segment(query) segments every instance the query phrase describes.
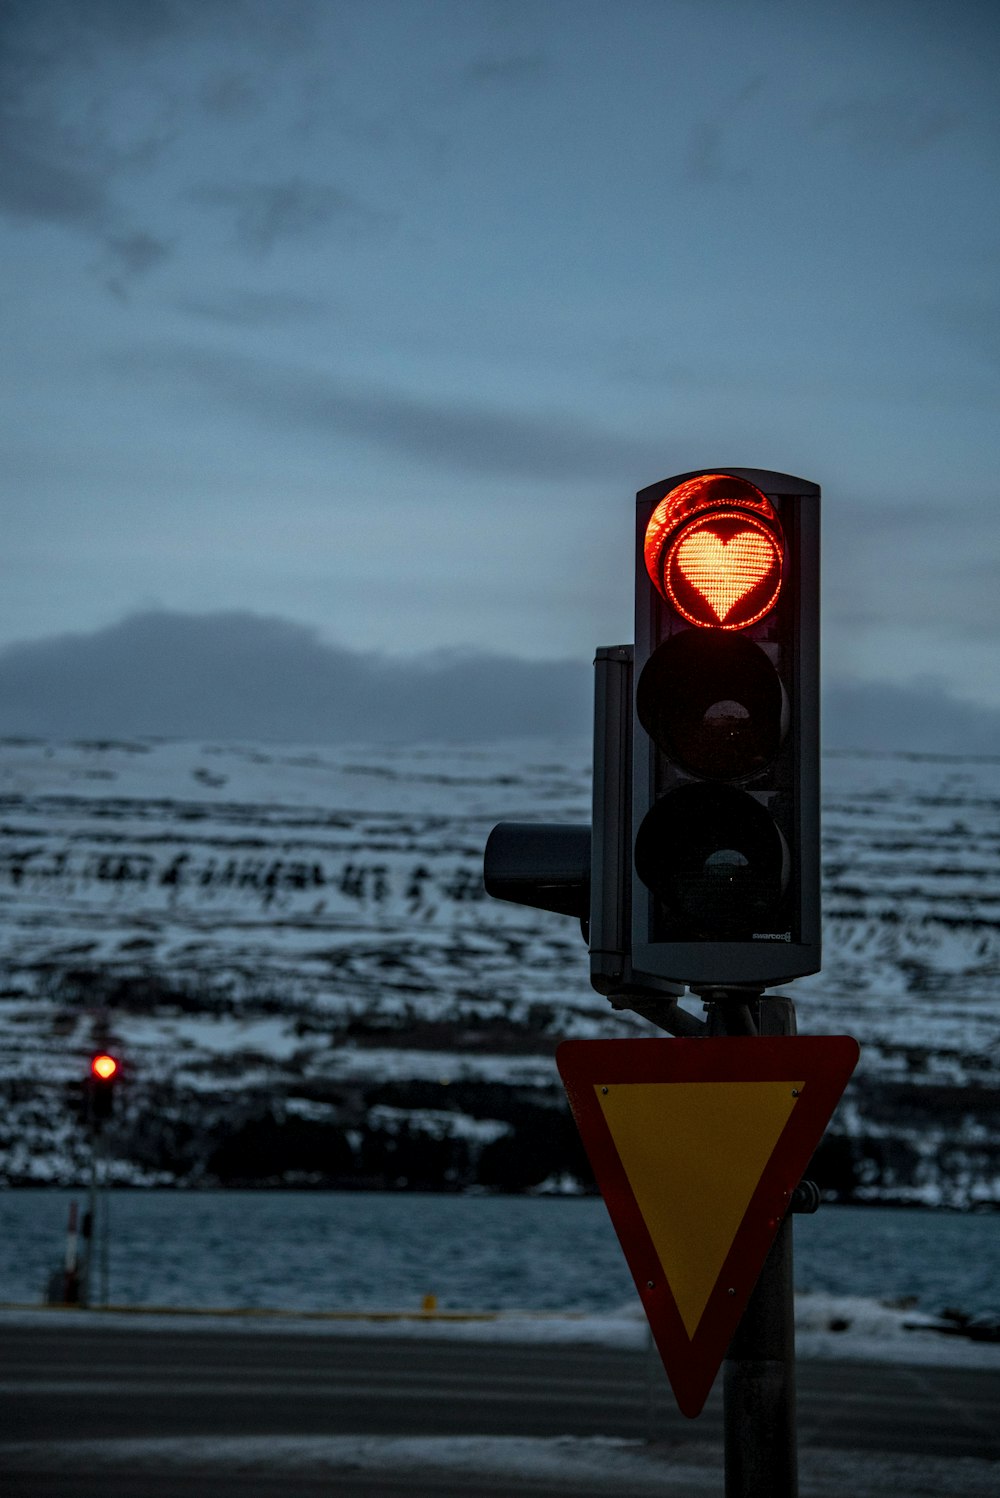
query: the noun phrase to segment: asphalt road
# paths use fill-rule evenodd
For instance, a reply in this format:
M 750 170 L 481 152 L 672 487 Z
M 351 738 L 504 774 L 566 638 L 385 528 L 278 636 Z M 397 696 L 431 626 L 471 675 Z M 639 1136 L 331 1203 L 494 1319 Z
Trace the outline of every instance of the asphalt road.
M 722 1408 L 717 1389 L 698 1422 L 687 1421 L 673 1406 L 657 1363 L 652 1403 L 646 1355 L 617 1349 L 318 1334 L 234 1327 L 188 1330 L 116 1320 L 77 1322 L 68 1313 L 39 1324 L 0 1323 L 0 1493 L 6 1498 L 290 1498 L 321 1493 L 353 1498 L 416 1494 L 467 1498 L 601 1492 L 721 1493 Z M 800 1362 L 798 1381 L 800 1447 L 829 1461 L 892 1456 L 932 1468 L 944 1461 L 983 1476 L 986 1462 L 1000 1462 L 1000 1372 L 844 1362 Z M 443 1437 L 612 1438 L 633 1442 L 643 1460 L 659 1451 L 675 1464 L 664 1483 L 601 1481 L 599 1442 L 593 1475 L 500 1477 L 488 1472 L 432 1473 L 403 1451 L 392 1470 L 378 1471 L 379 1462 L 355 1450 L 362 1438 Z M 959 1476 L 940 1498 L 982 1491 Z

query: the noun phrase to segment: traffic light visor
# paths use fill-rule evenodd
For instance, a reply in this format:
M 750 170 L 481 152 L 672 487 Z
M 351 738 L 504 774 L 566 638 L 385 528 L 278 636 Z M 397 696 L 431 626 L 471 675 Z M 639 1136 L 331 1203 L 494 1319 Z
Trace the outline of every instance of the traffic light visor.
M 108 1054 L 103 1053 L 94 1057 L 91 1062 L 91 1071 L 94 1077 L 103 1081 L 111 1081 L 118 1072 L 118 1063 L 116 1059 Z
M 783 549 L 780 525 L 769 499 L 747 481 L 719 475 L 706 475 L 678 486 L 662 499 L 649 519 L 644 540 L 644 556 L 647 572 L 660 593 L 687 621 L 701 628 L 738 630 L 757 622 L 775 607 L 782 583 Z

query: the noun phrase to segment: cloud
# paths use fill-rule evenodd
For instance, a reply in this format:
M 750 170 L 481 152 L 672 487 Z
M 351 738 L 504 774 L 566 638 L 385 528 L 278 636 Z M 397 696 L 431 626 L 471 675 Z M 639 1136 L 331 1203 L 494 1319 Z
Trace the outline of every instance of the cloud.
M 134 275 L 143 274 L 162 262 L 170 253 L 169 244 L 143 231 L 134 232 L 108 236 L 108 248 L 123 272 Z
M 314 318 L 328 310 L 329 304 L 321 297 L 285 292 L 262 292 L 248 289 L 228 288 L 217 292 L 210 292 L 178 301 L 176 305 L 181 311 L 222 324 L 249 327 L 262 327 Z
M 404 742 L 431 739 L 476 741 L 533 736 L 589 737 L 592 718 L 592 669 L 586 661 L 535 662 L 479 652 L 440 652 L 411 659 L 355 651 L 323 642 L 315 630 L 287 620 L 244 612 L 192 615 L 154 609 L 92 633 L 59 636 L 6 647 L 0 653 L 0 735 L 63 738 L 129 736 L 318 742 L 343 741 Z M 847 682 L 829 684 L 824 703 L 824 746 L 829 749 L 987 755 L 1000 753 L 1000 711 L 957 700 L 934 683 L 894 684 Z
M 740 119 L 763 93 L 766 87 L 766 76 L 760 72 L 751 76 L 731 92 L 726 100 L 726 120 L 729 128 L 725 131 L 716 116 L 696 121 L 689 128 L 682 167 L 685 180 L 693 186 L 733 185 L 749 181 L 750 173 L 744 168 L 735 168 L 730 159 L 729 140 L 739 140 Z M 737 133 L 733 134 L 734 120 Z
M 855 150 L 864 155 L 884 154 L 920 155 L 960 127 L 963 122 L 959 116 L 917 97 L 885 95 L 876 97 L 856 96 L 825 101 L 813 114 L 814 126 L 819 133 L 831 133 L 844 137 Z
M 958 755 L 1000 756 L 1000 710 L 956 699 L 934 682 L 918 682 L 907 684 L 844 681 L 830 684 L 824 697 L 823 740 L 825 748 L 904 751 Z
M 0 213 L 21 221 L 59 224 L 80 231 L 103 247 L 105 262 L 112 268 L 105 282 L 116 295 L 123 295 L 129 282 L 149 272 L 170 256 L 171 246 L 151 233 L 125 225 L 108 189 L 109 172 L 106 166 L 82 160 L 73 148 L 27 122 L 7 118 L 0 133 Z M 34 147 L 26 147 L 12 137 L 21 131 L 34 135 Z
M 172 247 L 162 239 L 129 224 L 116 203 L 110 187 L 114 174 L 114 164 L 108 153 L 93 145 L 84 150 L 70 135 L 42 120 L 0 111 L 0 213 L 20 222 L 55 224 L 79 231 L 102 248 L 106 285 L 115 295 L 124 296 L 129 283 L 160 265 L 172 252 Z
M 4 28 L 10 56 L 19 64 L 24 58 L 33 62 L 38 70 L 47 72 L 63 64 L 76 65 L 89 59 L 89 49 L 118 49 L 127 54 L 156 49 L 176 36 L 202 38 L 216 34 L 237 38 L 268 14 L 271 7 L 248 0 L 219 0 L 209 7 L 192 0 L 143 0 L 123 4 L 121 0 L 61 0 L 4 0 Z
M 748 179 L 749 173 L 734 168 L 728 163 L 724 149 L 725 137 L 722 127 L 713 119 L 694 123 L 689 132 L 684 167 L 684 177 L 691 184 L 699 186 L 727 183 L 731 184 Z
M 505 86 L 532 83 L 544 76 L 550 67 L 549 59 L 541 52 L 478 57 L 467 64 L 462 75 L 465 80 L 474 85 L 487 84 Z
M 0 212 L 23 223 L 59 224 L 77 230 L 104 251 L 95 268 L 113 293 L 121 295 L 126 284 L 166 260 L 172 246 L 136 221 L 123 202 L 130 176 L 147 171 L 173 137 L 165 121 L 180 110 L 173 87 L 149 73 L 136 74 L 137 54 L 148 51 L 155 60 L 160 45 L 174 33 L 198 32 L 200 9 L 184 0 L 160 0 L 146 4 L 122 5 L 113 0 L 90 0 L 85 7 L 68 0 L 44 0 L 44 4 L 10 0 L 5 4 L 0 53 Z
M 1000 304 L 995 297 L 963 298 L 953 295 L 940 299 L 929 306 L 927 312 L 933 324 L 971 351 L 994 369 L 1000 368 Z
M 172 246 L 160 239 L 143 231 L 134 231 L 121 234 L 109 233 L 106 237 L 106 249 L 111 271 L 106 284 L 113 293 L 123 299 L 127 298 L 129 285 L 134 279 L 143 276 L 166 260 L 172 254 Z
M 663 466 L 663 442 L 598 429 L 593 422 L 557 413 L 512 411 L 445 397 L 418 396 L 382 387 L 367 386 L 326 373 L 212 350 L 158 346 L 115 355 L 111 364 L 131 377 L 161 378 L 173 388 L 185 380 L 203 401 L 206 391 L 268 427 L 312 432 L 328 441 L 336 434 L 356 438 L 441 467 L 478 474 L 552 481 L 590 481 L 603 477 L 620 486 L 622 473 L 656 472 Z
M 341 231 L 368 232 L 385 225 L 389 219 L 353 195 L 333 185 L 299 178 L 269 183 L 203 184 L 193 189 L 190 195 L 193 201 L 223 209 L 231 214 L 236 239 L 244 248 L 257 253 L 268 253 L 280 241 L 299 238 L 336 224 Z
M 100 173 L 80 163 L 68 163 L 54 158 L 51 152 L 19 143 L 13 135 L 23 127 L 23 122 L 6 119 L 4 123 L 0 153 L 0 211 L 22 219 L 61 223 L 92 229 L 103 221 L 109 210 L 107 191 Z
M 541 663 L 475 653 L 437 654 L 408 661 L 324 644 L 312 629 L 284 620 L 243 612 L 194 615 L 151 610 L 90 634 L 67 635 L 7 647 L 0 652 L 0 734 L 67 738 L 118 735 L 184 738 L 202 737 L 317 742 L 336 740 L 408 741 L 436 738 L 467 740 L 588 733 L 592 674 L 586 662 Z
M 224 119 L 248 119 L 262 112 L 264 105 L 263 91 L 245 74 L 228 69 L 214 75 L 206 82 L 201 91 L 201 105 L 209 116 Z

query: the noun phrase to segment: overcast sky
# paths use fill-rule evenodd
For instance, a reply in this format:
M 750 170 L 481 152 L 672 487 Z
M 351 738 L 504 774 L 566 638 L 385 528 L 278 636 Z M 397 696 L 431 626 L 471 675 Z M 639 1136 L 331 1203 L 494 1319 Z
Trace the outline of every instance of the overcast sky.
M 871 702 L 871 684 L 890 683 L 902 704 L 962 698 L 968 722 L 999 724 L 1000 216 L 997 163 L 1000 8 L 980 3 L 726 0 L 266 0 L 5 0 L 0 15 L 3 528 L 0 549 L 0 649 L 71 634 L 116 640 L 126 619 L 187 615 L 268 616 L 277 637 L 348 656 L 449 649 L 588 664 L 595 645 L 631 640 L 634 491 L 675 472 L 725 464 L 783 469 L 823 485 L 825 664 L 833 701 Z

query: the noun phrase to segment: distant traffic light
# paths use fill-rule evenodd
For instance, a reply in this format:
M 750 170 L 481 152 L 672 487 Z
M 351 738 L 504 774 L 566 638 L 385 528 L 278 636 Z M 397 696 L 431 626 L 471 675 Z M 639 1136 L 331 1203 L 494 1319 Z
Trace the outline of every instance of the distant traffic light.
M 687 984 L 700 993 L 726 984 L 762 988 L 820 968 L 819 889 L 818 692 L 819 488 L 807 481 L 768 471 L 733 469 L 687 473 L 646 488 L 637 495 L 635 688 L 633 734 L 632 963 L 637 970 Z
M 90 1063 L 89 1096 L 89 1115 L 92 1122 L 98 1125 L 110 1117 L 113 1111 L 115 1086 L 120 1073 L 120 1064 L 115 1057 L 106 1052 L 100 1052 L 93 1056 Z

